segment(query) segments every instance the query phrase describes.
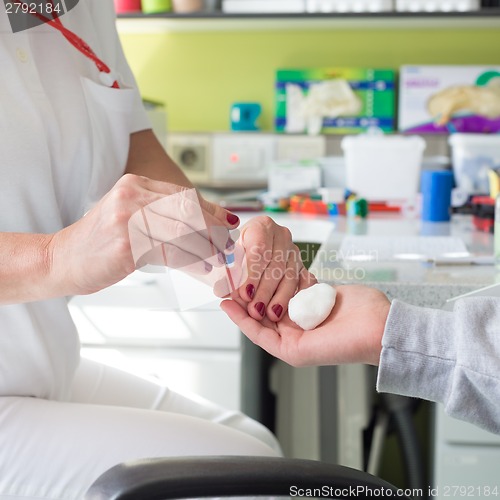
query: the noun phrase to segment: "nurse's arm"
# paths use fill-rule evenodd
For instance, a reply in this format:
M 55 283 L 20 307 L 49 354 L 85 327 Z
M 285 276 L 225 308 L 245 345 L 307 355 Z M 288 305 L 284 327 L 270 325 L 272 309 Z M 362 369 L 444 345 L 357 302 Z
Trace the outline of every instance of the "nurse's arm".
M 50 256 L 49 247 L 52 235 L 40 234 L 16 233 L 0 233 L 0 305 L 34 301 L 59 295 L 57 291 L 49 292 L 48 286 L 50 271 Z
M 130 134 L 130 146 L 126 172 L 147 177 L 153 179 L 187 187 L 194 187 L 182 171 L 168 155 L 156 137 L 151 129 Z
M 183 172 L 169 156 L 154 134 L 152 130 L 149 129 L 131 134 L 129 153 L 125 173 L 129 173 L 144 176 L 152 179 L 190 188 L 194 188 L 192 184 Z M 200 203 L 203 209 L 214 216 L 221 221 L 221 226 L 235 225 L 239 222 L 237 217 L 218 205 L 208 202 L 199 194 Z
M 120 240 L 112 230 L 117 223 L 99 233 L 96 228 L 99 224 L 99 217 L 104 217 L 104 211 L 101 203 L 81 220 L 60 232 L 65 238 L 55 234 L 5 233 L 0 232 L 0 305 L 23 303 L 82 293 L 99 290 L 131 271 L 122 270 L 108 282 L 100 278 L 95 290 L 75 285 L 72 275 L 70 261 L 77 257 L 79 248 L 84 248 L 89 257 L 93 253 L 88 249 L 92 246 L 94 234 L 98 234 L 97 240 L 106 241 L 106 235 L 113 241 Z M 187 187 L 192 187 L 191 183 L 165 152 L 151 130 L 132 134 L 130 151 L 126 171 L 153 179 Z M 232 215 L 221 207 L 210 204 L 202 200 L 203 207 L 222 221 L 222 226 L 233 229 L 236 225 L 234 219 L 228 220 Z M 64 244 L 71 233 L 80 234 L 75 243 Z M 130 190 L 131 178 L 121 184 L 118 193 L 123 191 L 124 186 Z M 109 195 L 103 201 L 106 206 L 118 197 Z M 88 275 L 88 267 L 83 259 L 77 267 L 81 267 Z M 93 231 L 86 231 L 81 228 L 91 226 L 93 222 L 95 227 Z M 147 182 L 148 189 L 153 189 L 158 184 Z M 66 256 L 61 259 L 53 257 L 61 253 Z M 65 253 L 58 250 L 66 247 L 70 249 Z M 54 267 L 62 269 L 62 272 L 54 272 Z M 101 260 L 106 262 L 105 255 L 101 254 Z M 114 263 L 118 261 L 115 251 Z M 165 185 L 165 193 L 169 191 Z M 121 207 L 121 213 L 126 211 Z M 92 263 L 91 268 L 97 267 Z

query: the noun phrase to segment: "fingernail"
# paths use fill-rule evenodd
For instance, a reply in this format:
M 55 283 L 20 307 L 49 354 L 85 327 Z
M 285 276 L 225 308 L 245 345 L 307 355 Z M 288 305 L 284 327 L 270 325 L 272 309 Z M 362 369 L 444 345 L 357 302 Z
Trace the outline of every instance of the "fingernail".
M 259 314 L 263 317 L 265 313 L 265 308 L 266 310 L 265 304 L 262 302 L 258 302 L 260 303 L 255 304 L 255 308 Z
M 226 260 L 225 255 L 219 252 L 217 254 L 218 260 L 220 264 L 225 264 L 226 262 Z
M 206 271 L 209 272 L 212 270 L 212 265 L 208 264 L 210 263 L 204 262 L 205 268 Z
M 228 213 L 227 216 L 227 222 L 228 220 L 229 224 L 234 225 L 238 223 L 239 223 L 239 217 L 234 214 L 230 213 Z
M 248 295 L 251 301 L 254 298 L 255 294 L 255 289 L 254 285 L 250 284 L 246 287 L 247 296 Z
M 283 307 L 279 304 L 277 304 L 273 306 L 272 309 L 275 315 L 279 318 L 280 318 L 283 312 Z

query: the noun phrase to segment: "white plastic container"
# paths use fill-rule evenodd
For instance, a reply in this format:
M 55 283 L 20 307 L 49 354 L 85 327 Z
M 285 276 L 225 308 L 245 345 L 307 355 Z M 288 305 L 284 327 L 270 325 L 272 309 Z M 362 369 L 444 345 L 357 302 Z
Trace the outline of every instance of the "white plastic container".
M 306 0 L 306 8 L 307 12 L 339 12 L 337 13 L 352 12 L 358 13 L 367 12 L 384 12 L 393 10 L 393 0 Z
M 449 143 L 451 147 L 452 164 L 457 188 L 468 195 L 489 193 L 489 184 L 488 169 L 500 168 L 500 134 L 464 134 L 456 133 L 449 136 Z
M 346 167 L 346 187 L 352 191 L 370 201 L 409 202 L 414 202 L 419 191 L 419 182 L 423 152 L 426 146 L 425 140 L 418 136 L 390 136 L 366 134 L 357 136 L 348 136 L 343 139 L 341 145 L 344 152 Z
M 222 11 L 226 13 L 300 13 L 305 11 L 305 0 L 222 0 Z
M 476 10 L 480 9 L 480 0 L 396 0 L 396 10 L 405 12 L 445 12 L 460 11 L 462 12 Z

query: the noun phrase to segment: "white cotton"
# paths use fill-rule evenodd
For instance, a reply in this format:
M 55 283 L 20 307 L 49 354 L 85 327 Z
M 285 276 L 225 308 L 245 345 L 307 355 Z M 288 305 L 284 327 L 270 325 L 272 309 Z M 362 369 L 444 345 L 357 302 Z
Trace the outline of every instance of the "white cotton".
M 291 320 L 305 330 L 310 330 L 321 324 L 329 315 L 335 305 L 337 292 L 335 288 L 325 283 L 320 283 L 312 286 L 297 293 L 290 301 L 288 307 L 288 313 Z

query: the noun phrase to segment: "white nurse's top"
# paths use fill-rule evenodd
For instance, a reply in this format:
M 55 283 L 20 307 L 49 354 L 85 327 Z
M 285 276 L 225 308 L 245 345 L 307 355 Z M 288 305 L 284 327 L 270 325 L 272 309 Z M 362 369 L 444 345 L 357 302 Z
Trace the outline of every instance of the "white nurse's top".
M 96 66 L 68 42 L 58 31 L 47 25 L 13 34 L 3 4 L 0 10 L 0 232 L 52 233 L 76 221 L 112 187 L 124 170 L 128 152 L 130 133 L 150 128 L 134 79 L 122 53 L 115 27 L 113 0 L 80 0 L 77 6 L 61 18 L 64 25 L 83 39 L 118 77 L 121 89 L 102 86 Z M 66 399 L 79 358 L 78 336 L 67 308 L 67 298 L 16 305 L 0 306 L 0 396 L 31 396 L 55 399 Z

